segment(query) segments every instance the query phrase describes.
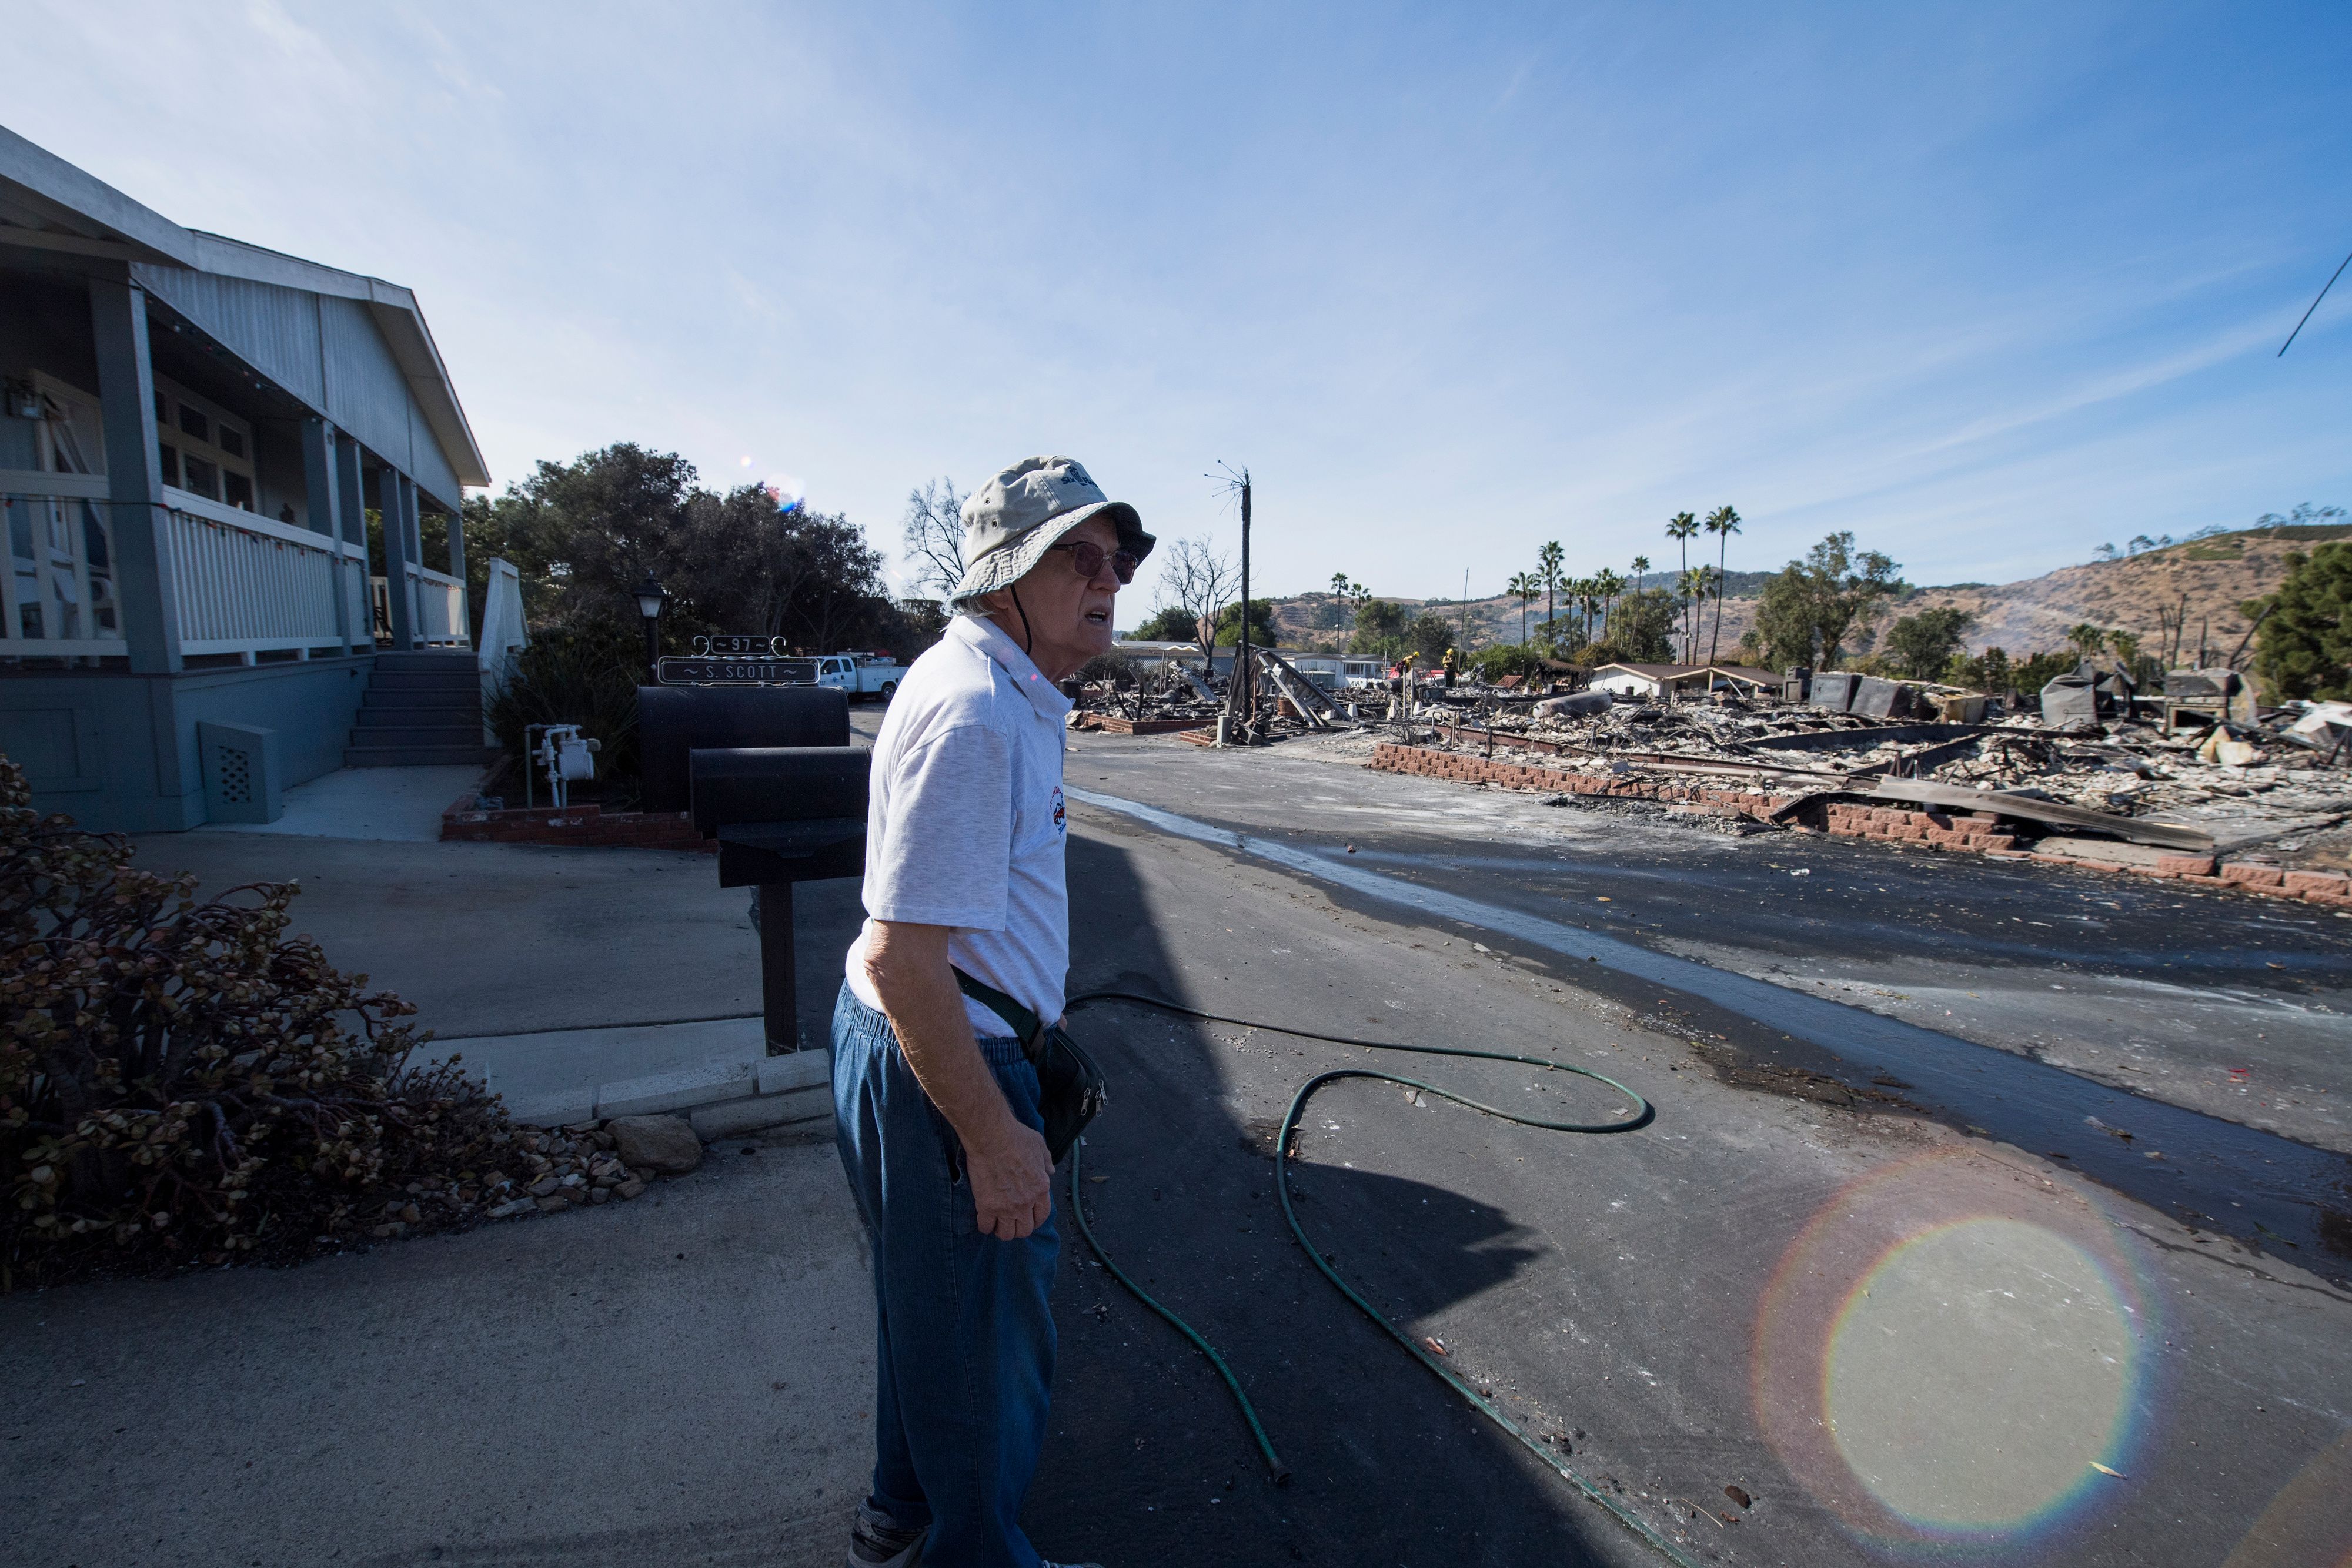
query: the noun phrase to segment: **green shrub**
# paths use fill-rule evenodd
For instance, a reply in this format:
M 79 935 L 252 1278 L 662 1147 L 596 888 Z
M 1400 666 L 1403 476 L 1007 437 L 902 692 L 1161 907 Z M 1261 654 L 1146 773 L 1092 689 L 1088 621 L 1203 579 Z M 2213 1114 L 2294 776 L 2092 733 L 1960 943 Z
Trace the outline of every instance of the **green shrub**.
M 1500 644 L 1482 650 L 1473 656 L 1472 666 L 1481 679 L 1491 683 L 1511 674 L 1527 675 L 1537 674 L 1544 669 L 1544 655 L 1532 644 Z
M 531 632 L 530 643 L 518 653 L 505 681 L 492 693 L 486 711 L 489 726 L 507 757 L 524 767 L 524 729 L 530 725 L 579 724 L 584 735 L 603 743 L 596 760 L 601 799 L 615 806 L 634 801 L 639 791 L 638 714 L 637 685 L 646 679 L 643 632 L 602 617 L 584 614 Z M 521 795 L 520 774 L 513 774 L 509 793 Z
M 285 936 L 295 884 L 257 884 L 199 904 L 192 874 L 170 879 L 132 870 L 128 843 L 31 810 L 23 770 L 0 757 L 0 1290 L 108 1269 L 149 1269 L 310 1253 L 320 1238 L 455 1224 L 512 1191 L 527 1163 L 500 1103 L 446 1063 L 410 1069 L 412 1005 L 332 968 L 315 942 Z
M 2024 696 L 2037 695 L 2044 685 L 2060 675 L 2073 673 L 2081 662 L 2080 655 L 2073 651 L 2037 653 L 2012 664 L 2010 671 L 2010 689 Z
M 2343 700 L 2352 696 L 2352 543 L 2322 543 L 2307 555 L 2295 550 L 2286 553 L 2287 572 L 2278 591 L 2267 600 L 2241 605 L 2241 613 L 2258 617 L 2267 602 L 2272 613 L 2263 621 L 2255 666 L 2272 701 L 2300 699 Z

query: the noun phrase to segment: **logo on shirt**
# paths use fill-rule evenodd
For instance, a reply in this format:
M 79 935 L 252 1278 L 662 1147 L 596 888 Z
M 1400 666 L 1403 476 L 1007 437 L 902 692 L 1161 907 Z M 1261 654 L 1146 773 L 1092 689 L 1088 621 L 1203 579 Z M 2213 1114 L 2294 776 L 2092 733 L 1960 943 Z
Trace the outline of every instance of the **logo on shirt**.
M 1062 788 L 1056 787 L 1052 792 L 1052 820 L 1056 829 L 1066 831 L 1066 803 Z

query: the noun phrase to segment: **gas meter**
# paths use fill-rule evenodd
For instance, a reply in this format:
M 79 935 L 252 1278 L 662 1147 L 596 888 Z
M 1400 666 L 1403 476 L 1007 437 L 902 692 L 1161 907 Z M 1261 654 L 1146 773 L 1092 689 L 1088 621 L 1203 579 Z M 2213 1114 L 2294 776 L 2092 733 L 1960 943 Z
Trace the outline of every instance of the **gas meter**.
M 553 806 L 560 810 L 568 806 L 568 788 L 572 782 L 591 779 L 594 777 L 593 755 L 601 749 L 601 741 L 583 736 L 578 724 L 527 726 L 525 733 L 528 764 L 525 771 L 528 806 L 531 768 L 544 769 Z M 532 732 L 539 732 L 537 749 L 530 749 Z

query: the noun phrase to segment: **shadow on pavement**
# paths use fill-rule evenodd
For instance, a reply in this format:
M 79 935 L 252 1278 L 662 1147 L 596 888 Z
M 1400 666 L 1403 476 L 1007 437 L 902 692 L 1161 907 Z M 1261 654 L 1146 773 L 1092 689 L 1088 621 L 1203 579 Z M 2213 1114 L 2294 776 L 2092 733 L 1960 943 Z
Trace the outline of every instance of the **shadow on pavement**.
M 1411 1360 L 1313 1270 L 1284 1224 L 1273 1188 L 1272 1124 L 1248 1124 L 1227 1107 L 1211 1027 L 1115 1004 L 1081 1012 L 1076 1028 L 1112 1081 L 1112 1101 L 1087 1144 L 1087 1207 L 1097 1234 L 1130 1272 L 1219 1348 L 1251 1396 L 1294 1479 L 1274 1487 L 1232 1400 L 1206 1361 L 1100 1270 L 1064 1207 L 1065 1256 L 1055 1302 L 1061 1340 L 1053 1427 L 1025 1517 L 1033 1536 L 1050 1555 L 1124 1563 L 1515 1564 L 1644 1562 L 1648 1552 Z M 1293 1176 L 1309 1233 L 1341 1262 L 1380 1258 L 1378 1293 L 1409 1318 L 1493 1288 L 1536 1255 L 1501 1212 L 1422 1182 L 1308 1165 Z M 1071 993 L 1108 985 L 1246 1012 L 1238 998 L 1187 995 L 1124 849 L 1074 836 L 1068 848 L 1074 945 Z

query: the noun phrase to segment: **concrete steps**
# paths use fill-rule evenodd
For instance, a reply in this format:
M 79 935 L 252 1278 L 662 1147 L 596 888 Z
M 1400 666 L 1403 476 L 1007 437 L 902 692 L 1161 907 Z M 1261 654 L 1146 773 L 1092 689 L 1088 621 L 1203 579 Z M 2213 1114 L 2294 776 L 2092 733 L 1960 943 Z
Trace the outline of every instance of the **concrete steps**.
M 379 653 L 344 753 L 345 767 L 431 766 L 482 762 L 492 753 L 483 743 L 478 670 L 473 653 L 464 652 Z

